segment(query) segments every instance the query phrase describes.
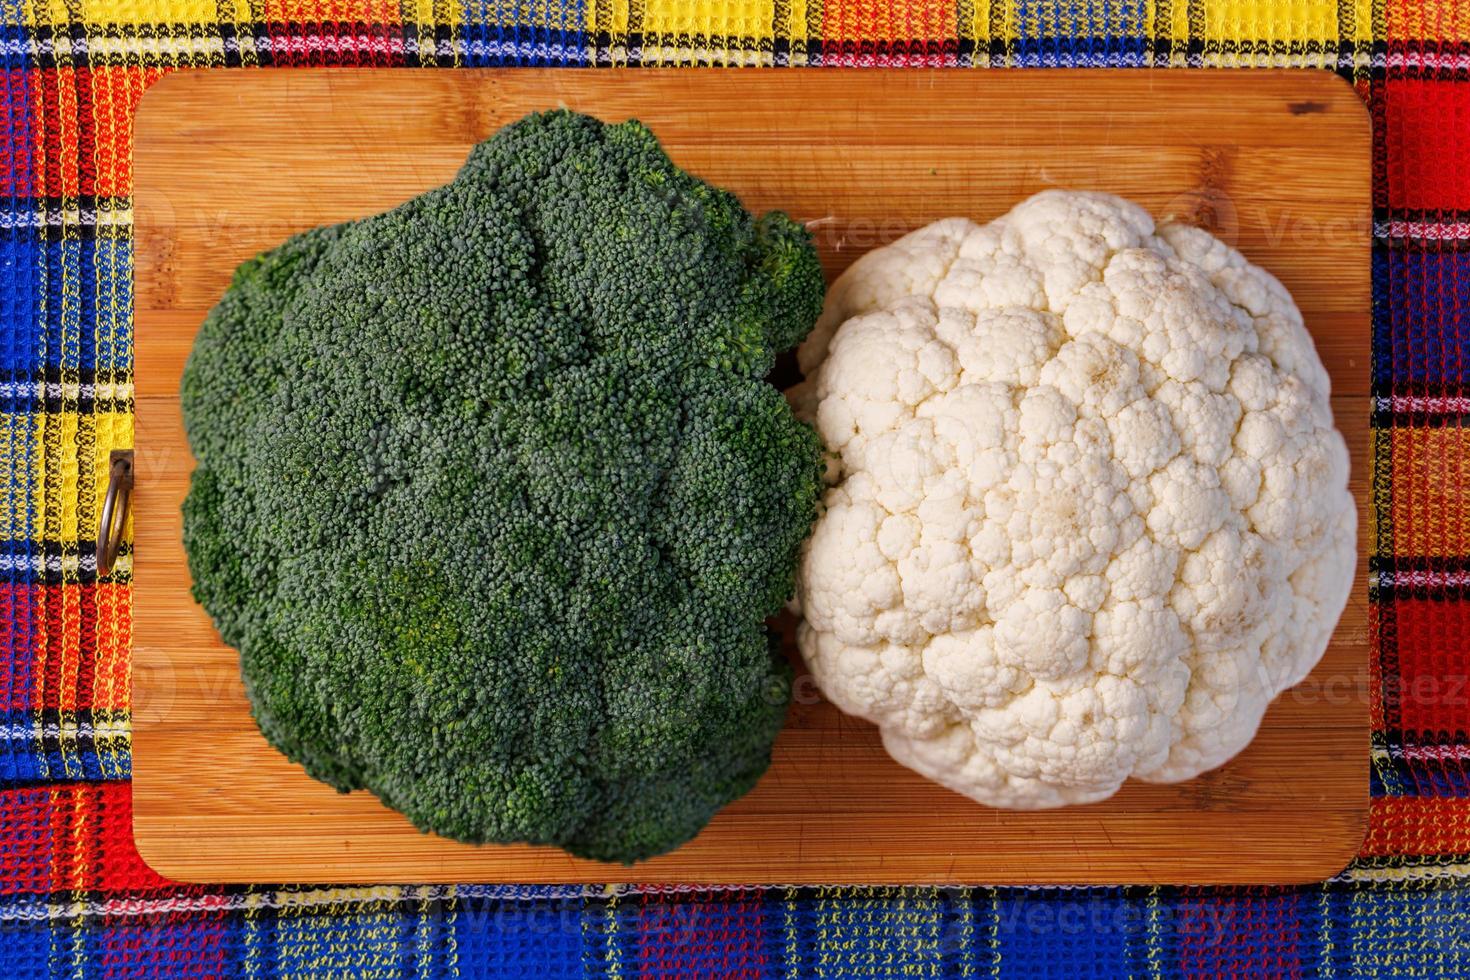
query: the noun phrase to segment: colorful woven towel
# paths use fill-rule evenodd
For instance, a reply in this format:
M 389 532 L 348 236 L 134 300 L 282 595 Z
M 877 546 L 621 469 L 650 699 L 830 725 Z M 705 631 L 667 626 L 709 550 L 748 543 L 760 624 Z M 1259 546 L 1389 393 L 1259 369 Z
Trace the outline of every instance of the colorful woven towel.
M 633 0 L 420 0 L 413 2 L 0 0 L 3 182 L 0 186 L 0 398 L 4 398 L 0 565 L 0 977 L 67 976 L 751 975 L 1322 976 L 1470 976 L 1470 686 L 1470 503 L 1470 399 L 1470 4 L 1457 0 L 912 0 L 889 7 L 870 0 Z M 131 445 L 131 119 L 142 91 L 164 71 L 181 66 L 503 64 L 1325 66 L 1351 79 L 1371 109 L 1375 129 L 1373 675 L 1372 818 L 1361 857 L 1324 886 L 1292 889 L 780 889 L 719 893 L 523 887 L 219 888 L 172 885 L 148 871 L 131 846 L 129 805 L 129 563 L 107 578 L 95 575 L 94 542 L 107 451 Z

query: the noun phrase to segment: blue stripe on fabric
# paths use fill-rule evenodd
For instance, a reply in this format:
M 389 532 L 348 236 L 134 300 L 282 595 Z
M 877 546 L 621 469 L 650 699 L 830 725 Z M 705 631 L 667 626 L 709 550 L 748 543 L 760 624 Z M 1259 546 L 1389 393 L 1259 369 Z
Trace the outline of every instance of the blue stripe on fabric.
M 0 941 L 3 945 L 4 974 L 8 980 L 46 980 L 56 977 L 50 962 L 50 948 L 65 937 L 53 935 L 53 928 L 49 922 L 43 920 L 16 925 L 7 924 L 0 933 Z
M 1394 383 L 1461 383 L 1470 373 L 1470 253 L 1376 249 L 1373 256 L 1373 320 L 1374 382 L 1382 386 Z
M 1145 66 L 1151 62 L 1151 43 L 1145 32 L 1148 14 L 1147 3 L 1142 0 L 1018 0 L 1014 17 L 1017 36 L 1012 46 L 1012 61 L 1016 64 L 1031 67 Z
M 23 51 L 25 36 L 18 26 L 18 8 L 6 3 L 0 11 L 7 25 L 0 33 L 5 69 L 0 71 L 0 97 L 3 101 L 3 128 L 8 172 L 0 178 L 8 182 L 0 224 L 12 226 L 12 233 L 0 236 L 0 372 L 12 377 L 31 377 L 40 368 L 40 274 L 42 255 L 38 230 L 21 227 L 33 206 L 29 197 L 34 184 L 35 160 L 31 139 L 33 123 L 30 73 L 19 70 L 26 58 L 12 53 L 17 43 Z M 35 603 L 29 583 L 36 545 L 29 536 L 36 523 L 36 497 L 32 483 L 36 465 L 35 415 L 11 413 L 0 422 L 0 455 L 5 467 L 4 509 L 0 509 L 0 521 L 10 535 L 19 532 L 25 539 L 16 543 L 14 562 L 6 563 L 0 577 L 8 596 L 10 615 L 0 647 L 7 662 L 0 705 L 7 715 L 29 718 L 35 657 Z M 37 740 L 7 737 L 0 741 L 0 781 L 27 781 L 43 777 Z
M 999 964 L 1003 973 L 1008 965 L 1026 964 L 1027 976 L 1087 979 L 1135 976 L 1143 965 L 1133 950 L 1150 934 L 1149 909 L 1146 901 L 1108 889 L 1079 889 L 1075 891 L 1038 891 L 1010 888 L 1001 890 L 997 898 L 993 924 Z
M 44 243 L 44 318 L 46 322 L 45 366 L 55 369 L 88 369 L 94 367 L 96 351 L 92 341 L 96 322 L 95 291 L 96 262 L 95 250 L 96 242 L 77 239 L 63 239 Z
M 560 6 L 517 0 L 464 0 L 464 24 L 460 30 L 465 42 L 466 62 L 473 67 L 506 65 L 527 66 L 586 65 L 590 58 L 585 28 L 586 16 L 585 2 L 574 2 Z
M 12 69 L 19 70 L 29 68 L 32 60 L 30 56 L 30 32 L 24 27 L 24 6 L 21 0 L 0 0 L 0 70 Z
M 11 784 L 46 778 L 106 781 L 129 779 L 131 775 L 131 761 L 127 735 L 117 730 L 122 726 L 112 725 L 97 733 L 88 711 L 77 712 L 64 728 L 55 721 L 55 711 L 43 718 L 34 710 L 13 708 L 0 712 L 0 783 Z
M 86 244 L 93 250 L 95 266 L 96 297 L 94 321 L 95 341 L 94 364 L 97 371 L 118 373 L 132 369 L 133 243 L 131 239 L 107 238 Z
M 1387 760 L 1378 757 L 1370 768 L 1370 792 L 1374 796 L 1461 798 L 1470 797 L 1470 771 L 1465 760 L 1459 758 L 1406 760 L 1394 752 Z
M 465 977 L 496 976 L 524 976 L 545 980 L 582 977 L 584 916 L 594 914 L 594 910 L 584 908 L 581 898 L 552 898 L 512 899 L 496 897 L 470 897 L 456 901 L 452 929 L 458 972 Z

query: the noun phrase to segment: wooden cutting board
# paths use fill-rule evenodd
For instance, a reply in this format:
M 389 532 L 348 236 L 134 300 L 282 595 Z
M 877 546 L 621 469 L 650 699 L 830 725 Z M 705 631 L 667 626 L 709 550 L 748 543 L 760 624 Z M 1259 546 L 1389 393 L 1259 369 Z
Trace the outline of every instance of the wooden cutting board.
M 1131 784 L 1105 804 L 1043 812 L 988 810 L 889 761 L 872 726 L 840 715 L 804 676 L 771 769 L 758 787 L 677 852 L 631 868 L 579 861 L 553 849 L 462 845 L 420 833 L 366 793 L 336 794 L 269 748 L 250 719 L 235 660 L 190 598 L 178 516 L 192 466 L 177 407 L 178 379 L 196 328 L 241 261 L 306 227 L 376 213 L 451 178 L 473 144 L 528 111 L 563 105 L 617 121 L 634 115 L 649 125 L 682 167 L 737 192 L 750 210 L 784 209 L 813 226 L 829 276 L 869 249 L 945 215 L 990 220 L 1030 193 L 1052 186 L 1109 190 L 1210 227 L 1281 278 L 1297 298 L 1335 384 L 1334 409 L 1350 446 L 1367 545 L 1370 131 L 1360 99 L 1338 77 L 1316 72 L 984 71 L 296 71 L 176 73 L 151 88 L 135 124 L 137 451 L 134 686 L 134 831 L 142 856 L 163 875 L 187 881 L 258 882 L 1245 883 L 1314 881 L 1342 869 L 1364 837 L 1368 790 L 1366 585 L 1357 587 L 1321 667 L 1270 709 L 1256 742 L 1227 766 L 1180 786 Z

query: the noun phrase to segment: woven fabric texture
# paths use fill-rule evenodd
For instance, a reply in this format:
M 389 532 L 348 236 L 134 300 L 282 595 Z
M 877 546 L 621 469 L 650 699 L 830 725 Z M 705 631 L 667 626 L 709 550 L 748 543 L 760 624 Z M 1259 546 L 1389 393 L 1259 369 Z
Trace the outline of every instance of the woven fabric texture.
M 883 976 L 1470 976 L 1470 686 L 1470 563 L 1470 250 L 1470 5 L 1460 0 L 1165 0 L 775 0 L 416 0 L 397 2 L 0 0 L 0 199 L 0 713 L 0 976 L 130 976 L 778 975 Z M 111 576 L 96 575 L 95 541 L 107 452 L 131 445 L 131 117 L 146 86 L 175 67 L 622 65 L 1295 66 L 1333 69 L 1352 81 L 1372 112 L 1375 136 L 1372 672 L 1371 827 L 1358 860 L 1326 885 L 1291 889 L 779 889 L 718 892 L 517 887 L 213 888 L 169 884 L 141 863 L 130 838 L 128 553 Z

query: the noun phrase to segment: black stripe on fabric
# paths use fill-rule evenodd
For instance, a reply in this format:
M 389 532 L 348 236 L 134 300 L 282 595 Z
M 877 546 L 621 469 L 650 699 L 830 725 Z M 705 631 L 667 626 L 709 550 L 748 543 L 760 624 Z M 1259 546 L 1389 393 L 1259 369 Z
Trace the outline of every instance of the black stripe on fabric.
M 99 413 L 123 413 L 133 410 L 132 399 L 100 398 L 84 393 L 77 398 L 63 398 L 60 394 L 43 396 L 16 394 L 0 394 L 0 412 L 16 414 L 21 413 L 38 413 L 44 410 L 47 414 L 56 414 L 65 411 L 76 411 L 84 414 Z
M 597 30 L 588 34 L 593 46 L 592 64 L 596 66 L 612 66 L 612 49 L 613 41 L 612 32 L 607 27 L 611 22 L 613 14 L 612 0 L 594 0 L 594 21 L 597 26 Z
M 988 25 L 989 41 L 989 66 L 1000 67 L 1009 64 L 1010 47 L 1006 41 L 1005 4 L 993 1 L 989 7 L 989 21 Z
M 115 584 L 130 582 L 132 577 L 130 572 L 122 571 L 115 566 L 107 575 L 99 576 L 96 571 L 96 541 L 81 541 L 71 550 L 79 559 L 78 568 L 73 571 L 64 571 L 60 560 L 61 546 L 53 542 L 46 542 L 46 563 L 42 578 L 42 584 L 49 586 L 63 585 L 70 581 L 80 585 Z M 118 564 L 125 558 L 130 562 L 134 552 L 132 544 L 127 541 L 120 543 L 117 554 Z M 51 553 L 54 548 L 57 557 L 53 558 Z
M 232 18 L 218 17 L 215 22 L 224 48 L 223 57 L 223 66 L 227 68 L 243 67 L 243 62 L 238 35 Z
M 1470 580 L 1470 565 L 1466 559 L 1409 558 L 1386 556 L 1370 556 L 1369 563 L 1370 574 L 1369 599 L 1380 604 L 1381 614 L 1396 601 L 1462 602 L 1470 597 Z M 1424 577 L 1459 578 L 1463 581 L 1450 583 L 1426 583 L 1416 580 Z
M 87 368 L 68 368 L 65 372 L 57 365 L 48 365 L 42 368 L 20 370 L 14 369 L 0 369 L 0 383 L 23 382 L 33 384 L 61 384 L 65 382 L 86 385 L 129 383 L 132 379 L 131 369 L 118 370 Z
M 1371 396 L 1375 398 L 1388 398 L 1392 397 L 1434 399 L 1470 398 L 1470 383 L 1447 382 L 1443 383 L 1415 382 L 1376 382 L 1370 388 Z
M 43 370 L 0 372 L 0 410 L 13 413 L 36 413 L 43 409 L 50 415 L 70 410 L 85 413 L 113 412 L 118 413 L 132 411 L 133 396 L 111 394 L 98 398 L 96 388 L 112 388 L 132 382 L 131 370 L 68 368 L 64 373 L 58 365 L 49 365 Z
M 772 42 L 772 52 L 773 64 L 777 67 L 790 67 L 792 60 L 792 43 L 790 37 L 777 35 Z
M 72 778 L 97 779 L 97 770 L 104 770 L 100 757 L 104 754 L 125 754 L 131 741 L 128 731 L 116 731 L 99 734 L 96 730 L 99 722 L 88 709 L 68 710 L 67 727 L 63 728 L 56 709 L 44 709 L 39 719 L 33 717 L 27 720 L 41 729 L 39 739 L 33 735 L 21 742 L 30 742 L 36 755 L 76 760 L 90 756 L 97 759 L 94 766 L 93 773 Z M 53 785 L 67 778 L 54 772 L 49 780 L 2 781 L 7 787 L 22 788 L 28 784 L 41 785 Z M 119 724 L 116 720 L 101 724 Z M 10 740 L 13 748 L 17 740 Z
M 957 55 L 957 45 L 953 40 L 939 41 L 912 38 L 907 39 L 810 41 L 811 50 L 815 51 L 824 62 L 851 59 L 910 59 L 918 61 L 950 57 Z
M 668 32 L 647 34 L 643 39 L 643 45 L 653 49 L 662 49 L 675 55 L 672 59 L 660 60 L 659 65 L 670 67 L 718 67 L 729 63 L 728 55 L 738 52 L 742 55 L 755 55 L 770 52 L 770 44 L 763 39 L 750 36 L 711 36 L 695 33 Z
M 68 723 L 102 727 L 127 723 L 131 716 L 130 710 L 124 709 L 92 708 L 79 708 L 65 710 Z M 62 710 L 52 707 L 39 708 L 28 708 L 5 712 L 0 710 L 0 715 L 24 715 L 28 721 L 47 726 L 58 727 L 62 722 Z
M 1447 731 L 1439 733 L 1434 738 L 1427 740 L 1421 737 L 1422 733 L 1418 731 L 1408 733 L 1395 729 L 1375 729 L 1371 734 L 1370 743 L 1374 749 L 1387 752 L 1391 755 L 1403 755 L 1405 751 L 1421 747 L 1439 749 L 1451 748 L 1460 749 L 1470 749 L 1470 734 L 1463 730 Z
M 774 0 L 771 11 L 771 34 L 770 47 L 773 65 L 784 68 L 790 64 L 790 38 L 793 32 L 791 4 L 790 0 Z
M 94 219 L 98 212 L 113 212 L 126 210 L 132 206 L 131 196 L 117 195 L 80 194 L 76 195 L 6 195 L 6 212 L 31 214 L 44 211 L 49 217 L 53 214 L 59 215 L 63 210 L 78 210 Z M 19 179 L 24 182 L 27 177 L 23 175 Z
M 52 540 L 40 541 L 5 539 L 0 541 L 0 563 L 12 566 L 0 570 L 0 580 L 17 584 L 56 586 L 69 584 L 90 585 L 131 581 L 130 574 L 116 570 L 100 578 L 95 570 L 96 542 L 89 539 L 65 544 Z M 119 545 L 118 558 L 134 554 L 131 543 L 124 541 Z M 65 569 L 68 562 L 75 567 Z
M 955 52 L 957 64 L 962 67 L 970 67 L 974 65 L 977 46 L 975 31 L 976 10 L 974 0 L 958 0 L 956 7 L 956 27 Z
M 1379 206 L 1373 209 L 1374 220 L 1379 222 L 1398 221 L 1432 224 L 1470 223 L 1470 210 L 1464 209 L 1392 208 Z
M 1174 47 L 1172 28 L 1172 12 L 1174 0 L 1156 0 L 1154 18 L 1155 29 L 1151 40 L 1152 62 L 1155 67 L 1169 67 Z
M 1401 753 L 1407 748 L 1423 747 L 1437 749 L 1470 747 L 1470 734 L 1463 729 L 1449 730 L 1404 730 L 1397 727 L 1389 727 L 1374 731 L 1374 746 L 1381 744 L 1376 740 L 1382 738 L 1382 746 L 1391 746 L 1388 750 L 1390 754 Z M 1386 689 L 1383 694 L 1387 697 L 1394 692 Z
M 1439 412 L 1399 411 L 1375 408 L 1370 415 L 1370 426 L 1376 429 L 1428 429 L 1451 428 L 1470 428 L 1470 412 Z
M 1330 888 L 1334 891 L 1344 890 L 1361 893 L 1371 893 L 1380 897 L 1385 894 L 1412 894 L 1411 888 L 1430 886 L 1433 869 L 1446 868 L 1445 883 L 1462 881 L 1459 871 L 1466 863 L 1465 855 L 1417 855 L 1359 856 L 1353 859 L 1352 868 L 1357 871 L 1390 871 L 1404 874 L 1405 884 L 1391 891 L 1379 880 L 1361 877 L 1340 883 L 1333 880 Z M 1454 944 L 1453 949 L 1459 949 L 1463 941 L 1452 931 L 1458 927 L 1447 925 L 1445 934 Z M 1398 947 L 1402 956 L 1413 960 L 1412 947 L 1406 943 Z M 1415 875 L 1414 870 L 1424 874 Z
M 1470 556 L 1405 556 L 1382 554 L 1369 557 L 1369 571 L 1381 574 L 1407 574 L 1422 573 L 1445 575 L 1463 575 L 1470 578 Z
M 612 58 L 613 42 L 613 36 L 610 31 L 600 30 L 592 35 L 594 51 L 594 64 L 600 67 L 611 67 L 615 65 Z
M 1186 48 L 1186 62 L 1189 67 L 1201 67 L 1206 46 L 1205 38 L 1206 26 L 1203 0 L 1186 0 L 1186 14 L 1188 34 Z
M 97 225 L 94 221 L 72 224 L 58 222 L 33 224 L 27 223 L 8 226 L 0 225 L 0 242 L 11 243 L 30 243 L 49 244 L 63 241 L 78 242 L 118 242 L 131 241 L 133 237 L 131 224 L 111 224 Z
M 1453 255 L 1470 251 L 1470 239 L 1461 239 L 1401 236 L 1381 241 L 1387 249 L 1398 254 Z

